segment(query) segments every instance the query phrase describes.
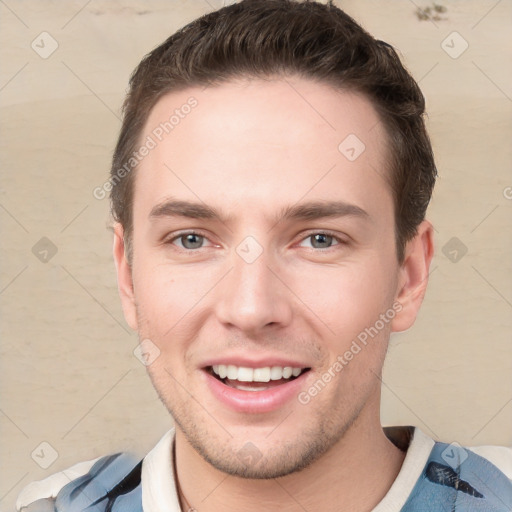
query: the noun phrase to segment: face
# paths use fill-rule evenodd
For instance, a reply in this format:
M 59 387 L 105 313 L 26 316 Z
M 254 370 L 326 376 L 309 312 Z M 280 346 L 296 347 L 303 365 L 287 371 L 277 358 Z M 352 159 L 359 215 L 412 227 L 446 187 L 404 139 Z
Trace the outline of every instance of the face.
M 122 229 L 117 226 L 117 261 L 123 306 L 127 320 L 157 357 L 147 368 L 157 392 L 175 420 L 179 434 L 208 462 L 229 474 L 254 478 L 277 477 L 302 469 L 331 449 L 360 418 L 378 418 L 380 375 L 389 336 L 405 313 L 398 302 L 404 274 L 396 259 L 393 201 L 387 178 L 386 134 L 373 107 L 365 97 L 302 79 L 290 78 L 272 81 L 239 81 L 204 89 L 191 89 L 166 95 L 153 108 L 141 140 L 146 142 L 148 135 L 156 144 L 140 163 L 136 173 L 134 197 L 133 261 L 130 269 L 122 257 Z M 161 127 L 177 109 L 182 114 L 168 134 Z M 192 96 L 196 105 L 192 109 L 182 108 Z

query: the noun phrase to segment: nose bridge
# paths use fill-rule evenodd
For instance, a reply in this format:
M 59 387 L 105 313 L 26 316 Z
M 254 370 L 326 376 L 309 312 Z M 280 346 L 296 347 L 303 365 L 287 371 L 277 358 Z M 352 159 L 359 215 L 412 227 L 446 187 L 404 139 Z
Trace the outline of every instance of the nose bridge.
M 282 286 L 274 274 L 275 270 L 271 268 L 272 262 L 267 252 L 260 248 L 255 247 L 251 240 L 247 240 L 239 245 L 236 251 L 232 256 L 232 269 L 223 281 L 222 286 L 218 291 L 216 310 L 219 321 L 225 324 L 233 325 L 244 331 L 255 331 L 271 324 L 276 325 L 285 325 L 291 320 L 291 306 Z

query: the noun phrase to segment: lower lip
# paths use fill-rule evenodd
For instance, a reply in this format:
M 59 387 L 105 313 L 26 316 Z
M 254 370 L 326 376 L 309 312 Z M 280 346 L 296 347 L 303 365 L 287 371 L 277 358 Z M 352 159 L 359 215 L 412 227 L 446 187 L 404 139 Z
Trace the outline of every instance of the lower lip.
M 271 412 L 281 407 L 291 400 L 296 399 L 299 393 L 303 387 L 309 371 L 303 373 L 296 378 L 286 383 L 272 387 L 262 391 L 246 391 L 237 389 L 226 385 L 216 378 L 211 375 L 208 371 L 204 371 L 209 388 L 215 397 L 221 402 L 226 405 L 232 410 L 243 413 L 264 413 Z

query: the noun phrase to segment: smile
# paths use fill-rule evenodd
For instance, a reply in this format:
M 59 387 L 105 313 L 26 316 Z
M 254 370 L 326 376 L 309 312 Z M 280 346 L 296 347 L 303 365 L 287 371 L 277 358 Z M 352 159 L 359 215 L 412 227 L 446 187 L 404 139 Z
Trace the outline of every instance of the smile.
M 235 365 L 214 365 L 211 367 L 214 376 L 219 378 L 223 383 L 235 388 L 250 391 L 262 391 L 271 387 L 278 383 L 281 384 L 297 377 L 304 371 L 309 370 L 306 368 L 284 367 L 278 366 L 254 368 L 234 366 Z M 253 383 L 268 383 L 271 382 L 271 386 L 254 386 Z M 244 385 L 239 383 L 250 383 L 250 385 Z
M 208 384 L 215 397 L 230 408 L 239 412 L 252 413 L 260 413 L 269 412 L 278 408 L 294 398 L 303 386 L 303 381 L 311 369 L 306 367 L 278 366 L 268 366 L 253 368 L 246 366 L 237 366 L 230 364 L 215 364 L 204 369 L 207 376 Z

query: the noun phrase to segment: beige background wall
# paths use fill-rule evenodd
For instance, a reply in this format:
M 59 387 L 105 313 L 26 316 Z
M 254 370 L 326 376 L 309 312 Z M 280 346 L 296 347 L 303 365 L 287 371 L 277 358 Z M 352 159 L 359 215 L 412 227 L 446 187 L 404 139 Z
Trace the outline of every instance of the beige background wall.
M 119 125 L 119 110 L 130 72 L 143 55 L 185 23 L 221 4 L 220 0 L 81 1 L 7 0 L 0 2 L 0 104 L 1 108 L 0 275 L 1 324 L 0 413 L 0 509 L 12 510 L 15 497 L 24 485 L 82 460 L 129 448 L 144 455 L 172 423 L 148 381 L 144 367 L 133 354 L 137 339 L 124 322 L 118 300 L 111 251 L 111 234 L 107 231 L 108 201 L 93 198 L 93 189 L 105 181 Z M 449 9 L 438 22 L 418 21 L 412 0 L 337 2 L 376 36 L 398 47 L 426 94 L 430 116 L 429 124 L 441 174 L 429 216 L 436 228 L 437 251 L 425 304 L 415 328 L 394 338 L 385 370 L 382 413 L 384 424 L 417 424 L 434 437 L 466 444 L 512 444 L 512 213 L 512 136 L 511 1 L 486 0 L 437 0 Z M 53 44 L 59 44 L 54 53 L 48 56 Z

